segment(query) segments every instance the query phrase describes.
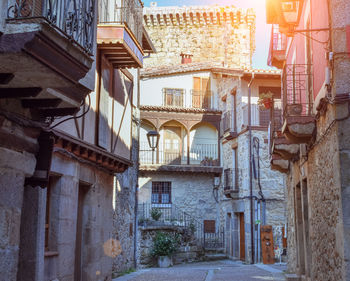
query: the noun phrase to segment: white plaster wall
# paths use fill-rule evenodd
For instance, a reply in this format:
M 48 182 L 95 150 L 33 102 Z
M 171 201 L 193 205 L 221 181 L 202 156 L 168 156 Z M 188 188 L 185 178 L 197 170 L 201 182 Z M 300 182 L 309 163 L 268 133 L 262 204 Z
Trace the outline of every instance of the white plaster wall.
M 162 92 L 163 88 L 168 88 L 185 89 L 185 106 L 188 107 L 191 105 L 191 91 L 193 88 L 193 77 L 212 77 L 212 74 L 209 72 L 197 72 L 193 73 L 177 74 L 166 76 L 160 77 L 142 78 L 140 81 L 140 86 L 142 93 L 140 100 L 140 105 L 144 105 L 163 106 L 163 97 Z M 211 89 L 213 92 L 213 104 L 216 108 L 217 106 L 216 86 L 214 82 L 213 84 L 213 79 L 211 79 Z

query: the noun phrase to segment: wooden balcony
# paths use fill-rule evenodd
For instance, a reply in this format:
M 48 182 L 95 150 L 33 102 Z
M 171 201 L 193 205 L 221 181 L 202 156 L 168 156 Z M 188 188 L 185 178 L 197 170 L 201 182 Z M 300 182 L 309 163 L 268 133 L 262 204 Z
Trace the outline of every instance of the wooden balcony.
M 51 6 L 47 0 L 17 1 L 8 0 L 7 17 L 3 33 L 0 37 L 0 99 L 7 99 L 9 103 L 19 104 L 15 100 L 21 100 L 21 109 L 16 108 L 16 113 L 20 114 L 35 120 L 44 120 L 55 117 L 74 114 L 79 109 L 87 94 L 92 90 L 92 86 L 81 81 L 90 69 L 93 61 L 92 57 L 95 28 L 94 24 L 95 12 L 93 1 L 73 1 L 74 5 L 66 6 L 66 1 L 62 0 L 55 1 Z M 89 18 L 80 15 L 88 14 Z M 72 18 L 76 24 L 73 25 Z

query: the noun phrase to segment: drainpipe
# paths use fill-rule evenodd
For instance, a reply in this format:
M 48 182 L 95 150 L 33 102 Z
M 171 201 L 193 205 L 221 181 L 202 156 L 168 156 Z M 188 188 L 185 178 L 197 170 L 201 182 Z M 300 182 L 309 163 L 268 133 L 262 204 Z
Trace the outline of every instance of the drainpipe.
M 254 73 L 253 71 L 251 79 L 248 85 L 248 118 L 249 138 L 249 174 L 250 200 L 250 220 L 251 228 L 250 226 L 251 236 L 251 264 L 254 264 L 254 257 L 255 253 L 254 244 L 254 221 L 253 217 L 254 213 L 253 206 L 253 194 L 252 173 L 252 141 L 251 120 L 251 85 L 254 79 Z

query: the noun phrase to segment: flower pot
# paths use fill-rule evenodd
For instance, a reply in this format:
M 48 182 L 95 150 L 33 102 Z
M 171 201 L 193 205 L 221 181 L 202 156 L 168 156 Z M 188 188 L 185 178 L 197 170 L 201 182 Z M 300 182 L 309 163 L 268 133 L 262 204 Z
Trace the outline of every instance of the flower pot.
M 291 116 L 297 116 L 301 115 L 302 111 L 303 111 L 303 109 L 301 104 L 288 104 L 286 108 L 288 110 L 286 110 L 288 115 Z
M 263 100 L 264 107 L 267 109 L 270 109 L 272 104 L 272 101 L 270 99 L 267 99 Z
M 159 256 L 158 259 L 158 267 L 162 268 L 166 268 L 171 266 L 172 265 L 172 261 L 170 257 L 166 256 Z

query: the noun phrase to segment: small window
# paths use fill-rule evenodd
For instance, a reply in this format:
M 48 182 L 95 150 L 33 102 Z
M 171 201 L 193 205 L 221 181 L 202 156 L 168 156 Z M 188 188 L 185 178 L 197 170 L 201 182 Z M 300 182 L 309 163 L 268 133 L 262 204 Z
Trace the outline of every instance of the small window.
M 217 232 L 214 230 L 216 230 L 215 225 L 215 220 L 204 220 L 204 233 L 213 233 Z
M 152 197 L 151 199 L 153 204 L 170 204 L 171 202 L 171 182 L 152 182 Z
M 184 89 L 177 89 L 169 88 L 165 88 L 163 89 L 164 97 L 164 106 L 181 107 L 185 106 L 184 105 Z

